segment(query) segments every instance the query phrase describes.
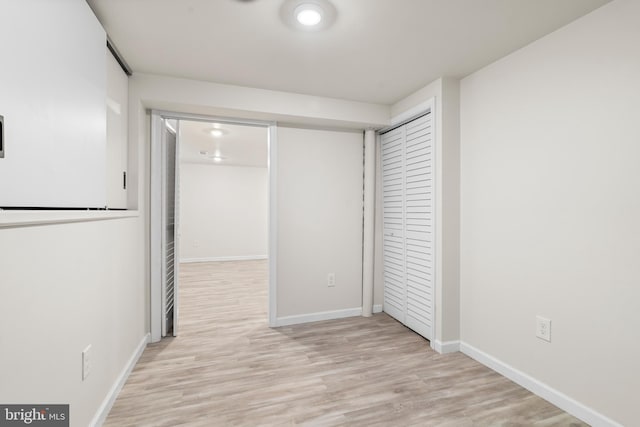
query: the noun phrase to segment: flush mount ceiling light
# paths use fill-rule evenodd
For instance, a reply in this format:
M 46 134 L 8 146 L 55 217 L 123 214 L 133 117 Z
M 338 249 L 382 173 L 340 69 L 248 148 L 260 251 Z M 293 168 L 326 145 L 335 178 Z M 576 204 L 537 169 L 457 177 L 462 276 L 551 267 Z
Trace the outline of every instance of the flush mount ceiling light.
M 284 0 L 280 12 L 280 18 L 286 25 L 293 29 L 301 31 L 317 31 L 329 28 L 336 21 L 337 12 L 335 8 L 329 0 Z
M 321 8 L 314 4 L 305 3 L 298 6 L 295 10 L 295 16 L 297 21 L 301 24 L 307 26 L 313 26 L 317 25 L 321 22 L 322 18 L 323 12 Z

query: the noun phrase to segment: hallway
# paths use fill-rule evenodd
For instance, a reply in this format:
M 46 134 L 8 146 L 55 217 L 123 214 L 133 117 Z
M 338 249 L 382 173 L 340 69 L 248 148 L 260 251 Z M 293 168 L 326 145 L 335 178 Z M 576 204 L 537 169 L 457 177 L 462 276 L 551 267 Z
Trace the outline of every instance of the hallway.
M 462 354 L 439 355 L 429 347 L 429 343 L 385 314 L 378 314 L 369 319 L 359 317 L 272 329 L 267 327 L 267 261 L 226 262 L 182 264 L 181 276 L 179 336 L 148 346 L 113 407 L 105 426 L 279 426 L 294 425 L 327 426 L 579 426 L 585 425 L 564 412 Z

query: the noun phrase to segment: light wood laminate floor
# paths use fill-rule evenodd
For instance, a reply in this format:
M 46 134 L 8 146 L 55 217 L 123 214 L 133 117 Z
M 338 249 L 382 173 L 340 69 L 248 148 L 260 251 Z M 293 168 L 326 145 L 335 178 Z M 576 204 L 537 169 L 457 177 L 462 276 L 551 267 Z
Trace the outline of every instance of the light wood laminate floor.
M 272 329 L 267 326 L 267 261 L 182 264 L 181 272 L 179 336 L 148 346 L 119 396 L 106 422 L 106 426 L 385 426 L 584 426 L 581 422 L 461 353 L 439 355 L 429 347 L 429 343 L 385 314 L 378 314 L 369 319 L 359 317 Z

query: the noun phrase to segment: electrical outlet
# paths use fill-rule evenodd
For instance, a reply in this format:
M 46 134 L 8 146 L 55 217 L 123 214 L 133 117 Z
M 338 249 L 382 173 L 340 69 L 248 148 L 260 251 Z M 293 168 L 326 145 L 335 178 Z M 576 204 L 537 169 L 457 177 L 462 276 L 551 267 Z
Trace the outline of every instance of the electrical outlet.
M 90 358 L 91 354 L 91 345 L 88 345 L 82 352 L 82 379 L 83 381 L 89 376 L 91 368 L 91 362 Z
M 327 278 L 327 286 L 330 287 L 335 287 L 335 273 L 328 273 Z
M 541 339 L 546 341 L 551 342 L 551 320 L 537 315 L 536 320 L 536 336 Z

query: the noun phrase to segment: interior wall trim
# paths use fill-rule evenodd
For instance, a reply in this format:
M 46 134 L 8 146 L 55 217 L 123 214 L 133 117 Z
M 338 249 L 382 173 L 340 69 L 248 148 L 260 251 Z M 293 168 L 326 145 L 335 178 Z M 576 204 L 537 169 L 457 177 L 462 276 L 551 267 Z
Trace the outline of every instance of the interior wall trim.
M 101 427 L 106 420 L 108 415 L 120 392 L 124 386 L 128 378 L 144 351 L 147 345 L 150 341 L 150 334 L 146 333 L 143 337 L 109 391 L 89 425 L 92 427 Z
M 548 401 L 563 410 L 594 427 L 623 427 L 622 425 L 591 408 L 581 403 L 531 376 L 490 355 L 467 343 L 461 341 L 460 346 L 461 352 L 509 379 L 540 397 Z
M 438 340 L 434 340 L 432 344 L 432 348 L 437 352 L 441 354 L 445 354 L 459 352 L 461 344 L 460 341 L 449 341 L 443 342 Z
M 305 323 L 327 320 L 332 320 L 350 317 L 362 316 L 362 307 L 329 311 L 328 311 L 297 315 L 278 317 L 276 320 L 276 327 L 286 326 Z
M 181 259 L 179 263 L 189 263 L 210 262 L 233 261 L 256 260 L 264 260 L 269 258 L 266 254 L 264 255 L 257 255 L 235 256 L 213 257 L 189 258 Z

